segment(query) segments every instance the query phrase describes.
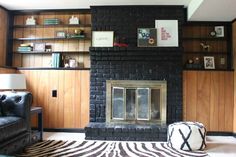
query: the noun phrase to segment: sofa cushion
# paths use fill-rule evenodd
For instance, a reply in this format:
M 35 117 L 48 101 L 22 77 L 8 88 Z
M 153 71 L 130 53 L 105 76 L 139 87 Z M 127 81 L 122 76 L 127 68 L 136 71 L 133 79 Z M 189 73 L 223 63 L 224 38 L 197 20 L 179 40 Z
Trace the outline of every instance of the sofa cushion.
M 0 117 L 0 143 L 5 140 L 9 138 L 9 137 L 13 137 L 22 132 L 27 131 L 27 125 L 24 119 L 23 119 L 19 117 L 7 116 L 9 117 Z

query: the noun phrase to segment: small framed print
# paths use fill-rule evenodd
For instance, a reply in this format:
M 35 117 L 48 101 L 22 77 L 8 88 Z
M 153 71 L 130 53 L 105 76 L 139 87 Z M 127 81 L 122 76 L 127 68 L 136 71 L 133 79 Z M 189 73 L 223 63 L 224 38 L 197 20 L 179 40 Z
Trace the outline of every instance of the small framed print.
M 153 28 L 138 28 L 137 31 L 137 46 L 140 47 L 156 47 L 157 45 L 157 29 Z
M 204 56 L 204 68 L 207 69 L 215 69 L 215 64 L 214 57 L 210 56 Z
M 64 31 L 56 31 L 55 36 L 58 38 L 66 38 L 66 32 Z
M 95 47 L 113 47 L 114 33 L 113 31 L 93 31 L 92 34 L 92 46 Z
M 224 26 L 215 26 L 215 29 L 216 35 L 214 36 L 219 37 L 224 37 Z
M 45 43 L 34 43 L 33 50 L 36 51 L 41 52 L 45 52 Z

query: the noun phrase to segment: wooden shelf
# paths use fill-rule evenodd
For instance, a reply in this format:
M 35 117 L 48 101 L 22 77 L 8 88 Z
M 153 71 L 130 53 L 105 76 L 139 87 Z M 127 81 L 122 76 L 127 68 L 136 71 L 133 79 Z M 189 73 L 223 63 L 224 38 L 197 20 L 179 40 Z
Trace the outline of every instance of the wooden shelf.
M 57 51 L 45 52 L 41 51 L 43 52 L 35 51 L 19 51 L 21 52 L 17 51 L 12 52 L 14 53 L 21 54 L 45 54 L 60 53 L 89 53 L 89 51 Z
M 14 38 L 13 40 L 23 41 L 36 40 L 89 40 L 92 38 L 83 37 L 85 38 L 59 38 L 56 37 L 52 38 Z
M 91 24 L 58 24 L 56 25 L 14 25 L 13 28 L 37 28 L 52 27 L 91 27 Z
M 142 51 L 140 52 L 147 51 L 158 51 L 156 50 L 161 51 L 167 49 L 171 52 L 173 51 L 177 51 L 175 50 L 178 49 L 181 51 L 183 50 L 182 47 L 89 47 L 89 50 L 93 52 L 99 51 L 104 52 L 127 52 Z
M 80 67 L 72 68 L 58 67 L 60 68 L 46 67 L 18 67 L 15 69 L 20 70 L 90 70 L 90 68 L 86 68 Z
M 215 41 L 220 40 L 218 41 L 227 40 L 225 37 L 184 37 L 181 39 L 186 40 L 210 40 Z
M 234 71 L 234 69 L 205 69 L 201 68 L 203 69 L 189 68 L 185 68 L 182 70 L 187 71 L 192 71 L 190 70 L 195 71 Z
M 200 51 L 192 52 L 187 51 L 183 52 L 187 55 L 190 54 L 197 54 L 210 55 L 228 55 L 227 52 L 204 52 Z

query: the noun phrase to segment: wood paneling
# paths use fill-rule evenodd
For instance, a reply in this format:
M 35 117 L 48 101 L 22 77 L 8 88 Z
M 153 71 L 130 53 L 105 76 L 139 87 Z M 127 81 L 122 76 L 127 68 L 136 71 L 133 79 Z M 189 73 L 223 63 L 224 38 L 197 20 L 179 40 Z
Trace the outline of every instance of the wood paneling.
M 236 62 L 235 64 L 236 60 L 236 20 L 232 25 L 232 38 L 233 52 L 234 60 L 233 58 L 234 62 L 234 69 L 236 69 Z M 234 131 L 236 134 L 236 83 L 234 85 Z M 234 82 L 236 82 L 236 75 L 236 71 L 234 71 Z
M 183 76 L 184 101 L 184 114 L 183 116 L 185 121 L 198 121 L 203 123 L 206 127 L 208 131 L 220 131 L 233 132 L 233 96 L 234 98 L 233 91 L 233 87 L 234 83 L 233 78 L 233 72 L 206 71 L 184 71 Z
M 8 15 L 6 11 L 7 10 L 5 10 L 1 8 L 0 9 L 0 66 L 5 66 L 6 64 L 6 51 L 7 41 L 8 19 Z
M 12 73 L 16 73 L 16 69 L 6 68 L 0 68 L 0 74 L 5 74 Z
M 20 70 L 19 72 L 26 75 L 27 83 L 27 89 L 32 92 L 33 96 L 33 106 L 43 106 L 44 122 L 44 128 L 84 128 L 88 124 L 89 120 L 89 71 L 83 70 Z M 57 90 L 57 97 L 52 97 L 52 90 Z M 35 121 L 35 119 L 32 120 Z

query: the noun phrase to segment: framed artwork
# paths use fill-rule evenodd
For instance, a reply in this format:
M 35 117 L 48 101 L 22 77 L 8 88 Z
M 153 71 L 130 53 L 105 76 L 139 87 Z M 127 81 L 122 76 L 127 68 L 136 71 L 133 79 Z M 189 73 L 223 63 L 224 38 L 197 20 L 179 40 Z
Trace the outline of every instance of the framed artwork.
M 178 27 L 178 20 L 155 20 L 155 29 L 156 27 L 158 31 L 157 42 L 157 46 L 160 47 L 177 47 L 179 46 Z
M 56 31 L 55 36 L 55 37 L 60 38 L 66 38 L 66 32 L 64 31 Z
M 216 37 L 224 37 L 224 26 L 215 26 Z
M 155 28 L 138 28 L 137 33 L 137 46 L 140 47 L 156 47 L 157 45 L 157 29 Z
M 93 31 L 92 34 L 92 47 L 113 47 L 114 33 L 113 31 Z
M 33 49 L 34 51 L 45 52 L 45 43 L 34 43 Z
M 207 69 L 215 69 L 215 64 L 214 57 L 210 56 L 204 56 L 204 68 Z

